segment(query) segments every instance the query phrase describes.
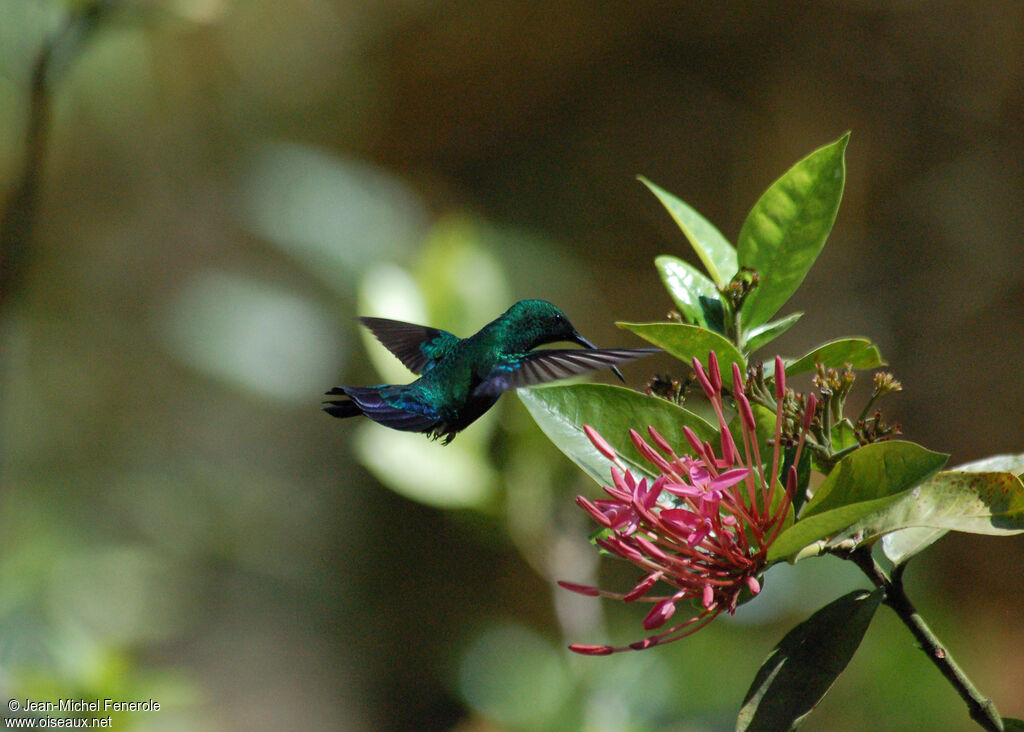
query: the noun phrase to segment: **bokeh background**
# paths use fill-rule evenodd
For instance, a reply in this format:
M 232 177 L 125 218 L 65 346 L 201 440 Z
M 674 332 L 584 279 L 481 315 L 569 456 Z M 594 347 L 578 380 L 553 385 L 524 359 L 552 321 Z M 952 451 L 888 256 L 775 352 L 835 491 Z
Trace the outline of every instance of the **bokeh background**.
M 649 652 L 594 659 L 570 656 L 564 644 L 640 637 L 639 615 L 552 588 L 554 578 L 585 580 L 599 571 L 572 495 L 598 489 L 543 439 L 513 395 L 448 447 L 330 419 L 318 411 L 319 393 L 336 383 L 377 383 L 406 376 L 356 330 L 357 313 L 405 317 L 469 334 L 522 296 L 556 301 L 585 335 L 603 345 L 639 345 L 613 321 L 662 319 L 670 305 L 651 263 L 660 252 L 694 259 L 658 202 L 634 179 L 640 172 L 693 205 L 733 239 L 755 198 L 794 161 L 851 129 L 846 193 L 832 237 L 805 284 L 785 309 L 806 315 L 778 344 L 790 356 L 837 335 L 870 335 L 907 388 L 887 404 L 908 438 L 953 454 L 951 464 L 1024 449 L 1024 246 L 1024 6 L 1016 2 L 498 2 L 494 0 L 106 0 L 0 0 L 0 188 L 4 209 L 0 345 L 0 692 L 4 697 L 156 699 L 161 711 L 117 716 L 117 729 L 727 730 L 762 658 L 793 623 L 864 581 L 837 561 L 814 560 L 769 572 L 763 597 L 689 640 Z M 911 565 L 909 591 L 960 662 L 1006 716 L 1024 716 L 1024 545 L 1020 539 L 949 536 Z M 887 610 L 881 609 L 854 661 L 804 728 L 828 730 L 972 729 L 963 706 Z M 651 360 L 627 368 L 633 386 L 672 363 Z

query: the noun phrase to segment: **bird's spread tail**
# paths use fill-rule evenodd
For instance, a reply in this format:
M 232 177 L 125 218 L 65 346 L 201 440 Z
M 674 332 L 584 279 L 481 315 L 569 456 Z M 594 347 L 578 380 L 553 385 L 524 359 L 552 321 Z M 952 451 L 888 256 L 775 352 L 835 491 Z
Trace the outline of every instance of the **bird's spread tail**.
M 364 387 L 340 386 L 330 390 L 327 395 L 341 398 L 326 400 L 323 410 L 332 416 L 342 418 L 363 415 L 384 426 L 401 431 L 433 433 L 439 426 L 441 421 L 437 415 L 417 406 L 413 401 L 402 399 L 401 387 L 385 386 Z M 390 391 L 385 400 L 384 390 Z
M 342 418 L 357 416 L 364 414 L 355 401 L 347 398 L 342 398 L 325 401 L 322 410 L 333 417 Z M 325 394 L 332 396 L 336 395 L 345 397 L 345 392 L 343 387 L 334 387 Z

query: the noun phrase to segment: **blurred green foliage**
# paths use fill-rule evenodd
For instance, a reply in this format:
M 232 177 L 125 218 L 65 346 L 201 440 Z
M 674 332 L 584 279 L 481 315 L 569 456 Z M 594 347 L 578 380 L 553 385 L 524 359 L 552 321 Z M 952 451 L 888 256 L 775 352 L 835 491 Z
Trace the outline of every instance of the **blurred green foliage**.
M 452 443 L 488 487 L 447 512 L 402 497 L 377 482 L 390 469 L 406 486 L 451 467 L 432 462 L 425 439 L 409 452 L 319 413 L 318 395 L 333 384 L 383 380 L 357 334 L 355 315 L 409 313 L 461 334 L 471 332 L 521 296 L 549 298 L 599 345 L 637 345 L 612 319 L 655 320 L 671 307 L 649 263 L 669 246 L 689 258 L 667 218 L 633 177 L 640 171 L 689 200 L 732 237 L 756 192 L 812 142 L 855 128 L 846 200 L 832 243 L 789 306 L 803 311 L 808 341 L 779 339 L 790 352 L 803 353 L 825 332 L 871 332 L 908 387 L 900 419 L 919 442 L 955 453 L 955 462 L 1020 448 L 1022 385 L 976 363 L 1009 364 L 1024 337 L 1019 247 L 1024 169 L 1016 56 L 1022 33 L 999 2 L 955 9 L 870 7 L 861 3 L 711 6 L 561 3 L 158 0 L 106 1 L 2 0 L 0 29 L 0 201 L 5 208 L 25 171 L 30 72 L 43 44 L 64 29 L 68 11 L 101 10 L 53 61 L 50 131 L 32 237 L 18 282 L 0 294 L 0 689 L 6 695 L 153 697 L 163 708 L 114 720 L 117 729 L 531 729 L 551 718 L 593 729 L 729 729 L 750 677 L 786 627 L 850 587 L 852 578 L 800 563 L 787 579 L 769 574 L 761 601 L 665 653 L 588 661 L 567 656 L 564 639 L 588 634 L 627 639 L 636 620 L 553 591 L 549 580 L 596 573 L 572 495 L 593 488 L 536 430 L 514 399 Z M 1021 589 L 1020 550 L 993 552 L 986 541 L 946 538 L 911 579 L 939 633 L 970 621 L 974 645 L 953 650 L 992 695 L 1011 699 L 1024 681 L 1012 623 Z M 879 616 L 854 662 L 814 717 L 820 729 L 859 730 L 866 715 L 889 728 L 969 729 L 956 701 L 895 625 Z M 371 303 L 366 290 L 410 302 Z M 443 280 L 465 266 L 465 282 Z

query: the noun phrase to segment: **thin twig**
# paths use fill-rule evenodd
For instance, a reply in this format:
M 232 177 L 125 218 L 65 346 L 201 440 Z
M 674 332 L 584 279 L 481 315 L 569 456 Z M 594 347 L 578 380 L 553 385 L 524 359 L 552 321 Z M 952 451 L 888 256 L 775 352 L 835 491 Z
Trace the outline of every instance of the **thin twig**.
M 978 691 L 962 669 L 954 660 L 947 649 L 925 622 L 905 593 L 902 579 L 904 564 L 895 568 L 891 578 L 886 576 L 874 561 L 868 548 L 862 547 L 847 555 L 853 561 L 865 572 L 875 585 L 884 589 L 885 595 L 884 603 L 892 609 L 912 633 L 927 656 L 954 688 L 968 706 L 970 717 L 983 728 L 995 732 L 1004 730 L 1001 718 L 993 702 Z

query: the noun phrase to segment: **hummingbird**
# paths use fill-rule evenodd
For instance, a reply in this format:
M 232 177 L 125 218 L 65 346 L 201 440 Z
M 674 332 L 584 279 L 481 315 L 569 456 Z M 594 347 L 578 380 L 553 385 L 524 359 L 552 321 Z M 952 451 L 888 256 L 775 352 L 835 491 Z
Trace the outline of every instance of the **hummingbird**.
M 342 418 L 363 415 L 384 426 L 401 431 L 424 433 L 434 439 L 442 437 L 445 445 L 495 404 L 503 392 L 510 389 L 544 383 L 609 366 L 622 382 L 624 378 L 616 365 L 661 351 L 657 348 L 600 349 L 581 336 L 562 311 L 549 302 L 534 299 L 519 301 L 472 336 L 462 339 L 444 330 L 384 318 L 362 317 L 358 319 L 376 338 L 419 378 L 407 385 L 338 386 L 325 393 L 338 398 L 325 401 L 322 409 L 332 416 Z M 588 349 L 535 349 L 540 345 L 571 341 Z

